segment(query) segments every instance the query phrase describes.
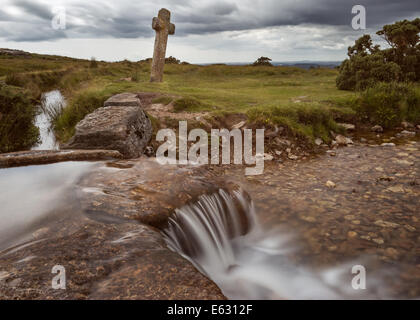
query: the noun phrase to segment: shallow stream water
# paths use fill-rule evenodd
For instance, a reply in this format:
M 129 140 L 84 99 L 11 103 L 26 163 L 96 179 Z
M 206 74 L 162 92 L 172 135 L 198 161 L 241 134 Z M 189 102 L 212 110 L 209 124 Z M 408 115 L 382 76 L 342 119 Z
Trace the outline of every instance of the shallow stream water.
M 59 90 L 52 90 L 54 91 L 47 92 L 43 94 L 41 100 L 41 104 L 39 107 L 39 113 L 36 117 L 35 121 L 35 125 L 39 128 L 40 136 L 40 143 L 33 147 L 32 150 L 59 150 L 59 145 L 55 137 L 52 127 L 52 123 L 53 117 L 59 113 L 66 103 L 64 98 Z

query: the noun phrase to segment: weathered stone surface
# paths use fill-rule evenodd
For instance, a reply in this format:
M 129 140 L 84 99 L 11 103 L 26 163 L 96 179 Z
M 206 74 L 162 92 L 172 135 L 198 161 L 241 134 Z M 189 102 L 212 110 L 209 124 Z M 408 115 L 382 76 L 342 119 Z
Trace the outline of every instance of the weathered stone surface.
M 143 110 L 138 107 L 107 106 L 96 110 L 92 113 L 86 116 L 76 127 L 76 132 L 67 145 L 62 148 L 67 149 L 98 149 L 117 150 L 126 158 L 135 158 L 141 155 L 150 140 L 152 133 L 152 128 L 150 120 Z
M 97 221 L 91 219 L 87 216 L 76 214 L 72 211 L 72 216 L 42 228 L 33 233 L 33 239 L 25 244 L 0 252 L 0 299 L 177 299 L 226 299 L 214 283 L 196 270 L 191 263 L 167 248 L 159 233 L 146 226 L 122 221 L 102 221 L 96 216 Z M 66 290 L 52 290 L 51 283 L 52 275 L 51 270 L 54 265 L 62 265 L 66 271 Z
M 104 160 L 119 159 L 124 158 L 120 152 L 113 150 L 60 150 L 62 151 L 54 150 L 32 150 L 30 151 L 26 151 L 0 154 L 0 168 L 15 167 L 20 166 L 44 164 L 67 161 L 93 161 Z
M 125 160 L 108 163 L 108 167 L 116 169 L 97 172 L 92 172 L 81 180 L 80 184 L 87 192 L 80 196 L 80 202 L 84 211 L 93 214 L 106 214 L 117 218 L 132 219 L 159 228 L 165 227 L 169 217 L 175 209 L 198 198 L 202 194 L 215 192 L 220 188 L 227 188 L 228 186 L 222 179 L 218 179 L 207 166 L 195 167 L 180 167 L 168 165 L 161 165 L 153 158 L 143 158 L 140 160 Z
M 353 144 L 353 141 L 349 138 L 345 137 L 341 135 L 337 135 L 335 138 L 335 141 L 339 144 L 337 145 L 341 145 L 345 146 L 349 144 Z
M 177 254 L 168 249 L 158 230 L 145 224 L 140 224 L 122 212 L 127 209 L 132 215 L 136 212 L 139 217 L 147 216 L 153 209 L 160 213 L 173 210 L 172 205 L 180 206 L 191 200 L 194 195 L 187 192 L 196 190 L 197 194 L 205 192 L 212 185 L 208 176 L 201 177 L 201 168 L 184 170 L 173 167 L 160 172 L 155 167 L 146 165 L 155 161 L 144 158 L 136 161 L 123 160 L 99 167 L 90 175 L 84 177 L 73 191 L 68 192 L 65 202 L 51 212 L 42 224 L 28 230 L 23 241 L 19 240 L 10 247 L 0 250 L 0 299 L 225 299 L 219 288 L 210 280 L 194 268 L 192 264 Z M 51 270 L 54 265 L 62 265 L 66 271 L 66 290 L 56 290 L 51 287 L 52 274 Z M 103 193 L 103 198 L 97 197 Z
M 162 82 L 163 78 L 163 72 L 165 61 L 166 49 L 167 45 L 168 35 L 173 35 L 175 32 L 175 25 L 170 22 L 170 11 L 164 8 L 159 11 L 158 16 L 153 18 L 152 27 L 156 32 L 155 42 L 154 47 L 154 52 L 152 65 L 151 72 L 151 82 Z
M 383 132 L 383 127 L 379 125 L 376 125 L 372 127 L 371 130 L 372 132 L 376 132 L 379 133 Z
M 126 107 L 130 106 L 134 107 L 138 107 L 142 106 L 140 100 L 136 94 L 132 93 L 122 93 L 113 96 L 106 100 L 104 104 L 104 107 L 111 106 L 122 106 Z

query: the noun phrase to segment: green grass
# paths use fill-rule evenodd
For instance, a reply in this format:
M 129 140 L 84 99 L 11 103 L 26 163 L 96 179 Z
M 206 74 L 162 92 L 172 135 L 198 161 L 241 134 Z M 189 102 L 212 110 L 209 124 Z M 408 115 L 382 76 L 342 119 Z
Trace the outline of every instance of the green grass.
M 205 111 L 215 115 L 234 113 L 247 114 L 251 120 L 261 121 L 264 116 L 266 121 L 286 123 L 293 133 L 311 138 L 321 136 L 326 139 L 330 129 L 336 128 L 333 119 L 319 118 L 317 113 L 348 114 L 347 106 L 338 102 L 350 99 L 356 95 L 352 92 L 336 90 L 335 79 L 338 72 L 332 69 L 318 69 L 306 70 L 294 67 L 242 66 L 213 65 L 207 66 L 166 64 L 163 83 L 150 83 L 150 63 L 125 61 L 113 63 L 98 62 L 95 68 L 90 67 L 91 61 L 69 60 L 65 57 L 59 70 L 57 60 L 35 57 L 36 62 L 43 61 L 37 70 L 31 59 L 19 58 L 26 61 L 14 62 L 16 69 L 25 71 L 20 73 L 15 70 L 6 77 L 25 80 L 17 83 L 37 95 L 53 86 L 62 90 L 69 102 L 68 106 L 58 118 L 54 126 L 58 137 L 62 142 L 68 140 L 74 132 L 75 125 L 88 113 L 101 106 L 104 100 L 114 94 L 124 92 L 159 92 L 165 95 L 157 103 L 173 103 L 176 112 L 194 112 Z M 311 115 L 314 119 L 310 121 L 302 117 L 302 113 Z M 48 76 L 42 74 L 53 74 L 57 77 L 51 83 Z M 0 58 L 0 70 L 7 69 Z M 135 74 L 136 81 L 125 81 Z
M 24 90 L 20 88 L 4 85 L 0 85 L 0 152 L 9 152 L 29 149 L 33 145 L 38 142 L 39 134 L 39 130 L 34 124 L 34 120 L 37 110 L 28 97 L 28 93 Z

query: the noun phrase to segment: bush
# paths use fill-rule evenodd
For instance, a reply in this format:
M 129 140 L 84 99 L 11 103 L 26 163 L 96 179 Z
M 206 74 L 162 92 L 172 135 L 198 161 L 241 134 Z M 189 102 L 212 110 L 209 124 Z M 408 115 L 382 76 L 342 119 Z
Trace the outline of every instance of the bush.
M 392 82 L 394 83 L 379 83 L 362 93 L 356 103 L 355 108 L 360 116 L 365 119 L 374 124 L 378 124 L 386 128 L 390 128 L 400 124 L 403 120 L 415 122 L 420 122 L 420 94 L 419 89 L 409 84 Z
M 257 59 L 253 64 L 253 66 L 272 66 L 271 62 L 269 62 L 273 60 L 267 57 L 261 57 Z
M 31 102 L 26 92 L 20 89 L 14 88 L 7 86 L 0 86 L 0 152 L 10 152 L 24 150 L 28 149 L 38 142 L 39 136 L 39 129 L 34 125 L 34 121 L 36 114 L 36 108 Z
M 373 45 L 373 41 L 369 35 L 365 35 L 358 39 L 353 46 L 348 48 L 348 58 L 341 64 L 336 82 L 337 88 L 345 90 L 363 90 L 374 85 L 378 82 L 409 82 L 420 81 L 420 17 L 411 21 L 405 20 L 397 22 L 391 25 L 386 25 L 376 33 L 380 36 L 389 44 L 390 48 L 382 50 L 379 45 Z
M 165 64 L 179 64 L 181 63 L 180 60 L 179 60 L 176 58 L 172 56 L 171 56 L 167 58 L 165 58 Z
M 341 132 L 342 130 L 335 122 L 328 107 L 317 104 L 298 104 L 291 106 L 275 106 L 255 108 L 247 112 L 249 120 L 259 124 L 278 125 L 285 127 L 288 132 L 298 137 L 306 139 L 308 142 L 312 142 L 315 138 L 319 137 L 326 141 L 330 141 L 330 131 Z
M 92 57 L 90 61 L 90 68 L 98 68 L 98 62 L 97 62 L 95 57 Z

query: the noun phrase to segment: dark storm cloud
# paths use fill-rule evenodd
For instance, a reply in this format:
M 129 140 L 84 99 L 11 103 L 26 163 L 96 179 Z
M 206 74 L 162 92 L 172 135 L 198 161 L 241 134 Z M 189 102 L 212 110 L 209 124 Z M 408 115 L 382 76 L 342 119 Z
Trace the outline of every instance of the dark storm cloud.
M 152 17 L 156 15 L 159 8 L 164 6 L 172 11 L 172 19 L 177 27 L 177 35 L 182 36 L 190 34 L 206 34 L 227 31 L 239 31 L 280 26 L 308 24 L 334 26 L 339 29 L 345 27 L 350 28 L 352 16 L 351 9 L 355 4 L 363 4 L 367 10 L 367 22 L 368 28 L 376 29 L 383 24 L 390 23 L 400 19 L 420 16 L 420 1 L 410 0 L 369 0 L 359 1 L 337 0 L 260 0 L 194 1 L 190 0 L 172 1 L 166 1 L 144 0 L 135 2 L 126 0 L 112 1 L 92 1 L 70 0 L 62 2 L 67 14 L 67 27 L 65 31 L 51 29 L 52 7 L 51 2 L 39 0 L 10 0 L 8 5 L 20 10 L 23 14 L 15 15 L 4 10 L 0 11 L 0 21 L 9 21 L 8 26 L 0 25 L 0 38 L 17 41 L 34 41 L 56 39 L 64 37 L 85 38 L 127 38 L 148 37 L 152 35 L 151 22 Z

